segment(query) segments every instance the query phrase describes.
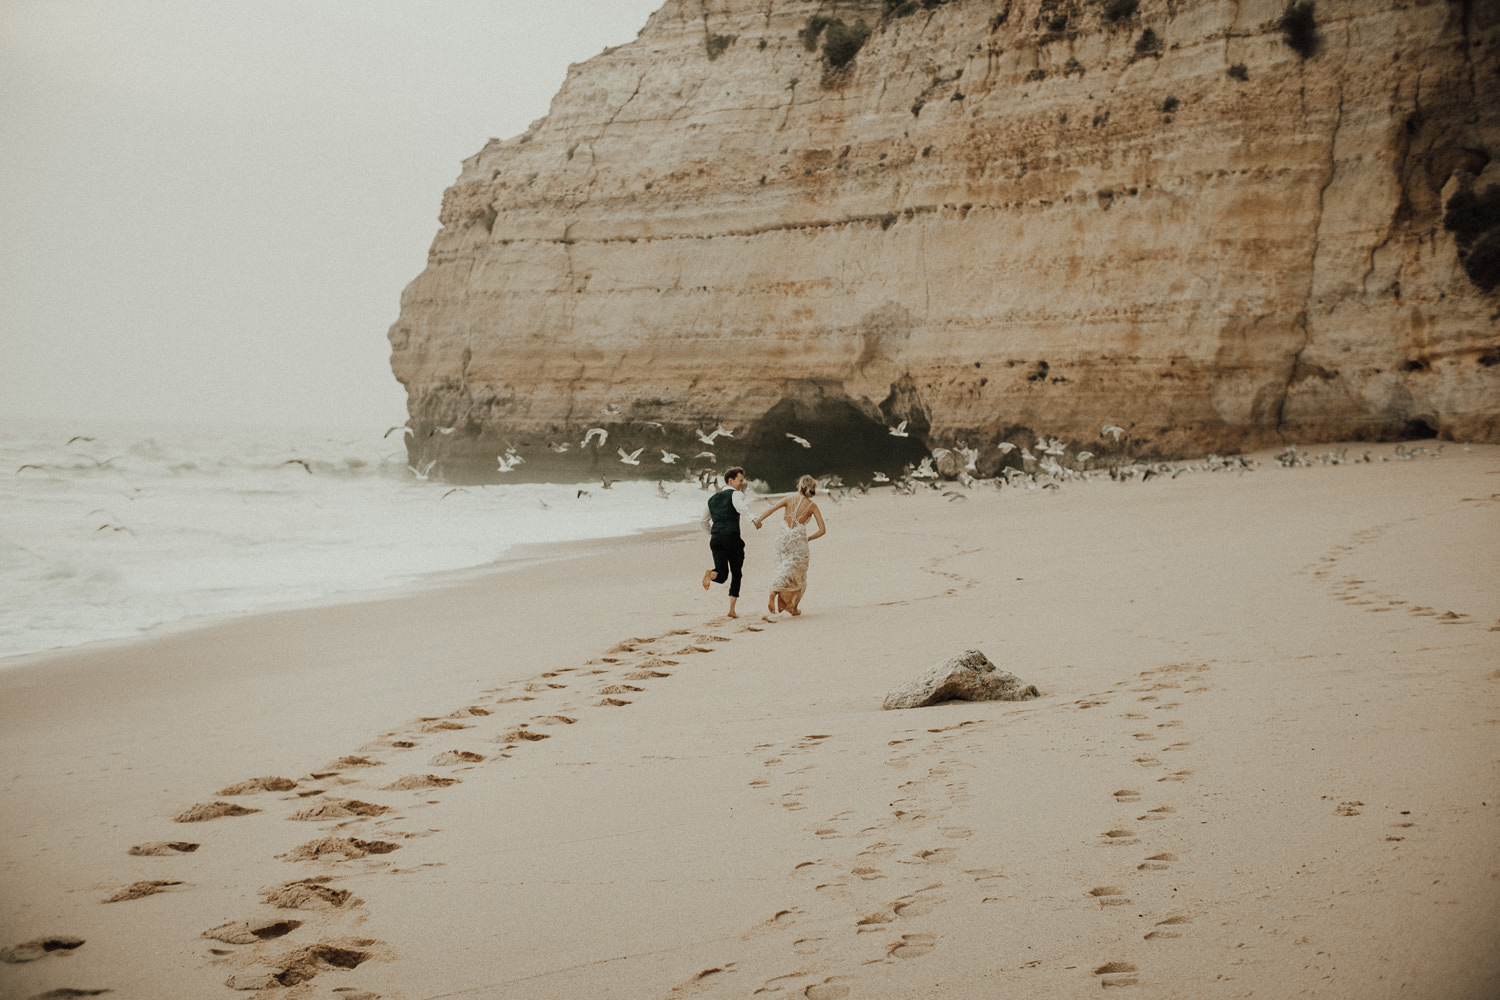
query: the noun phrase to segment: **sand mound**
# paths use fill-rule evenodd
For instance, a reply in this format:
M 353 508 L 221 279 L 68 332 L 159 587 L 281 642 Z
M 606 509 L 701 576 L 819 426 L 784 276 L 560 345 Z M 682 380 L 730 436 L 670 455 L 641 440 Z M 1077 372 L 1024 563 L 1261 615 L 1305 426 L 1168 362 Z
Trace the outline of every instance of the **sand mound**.
M 225 802 L 217 801 L 212 803 L 203 803 L 197 804 L 173 817 L 174 822 L 185 823 L 206 821 L 224 817 L 241 816 L 259 812 L 259 810 Z
M 318 860 L 326 856 L 341 855 L 345 860 L 362 858 L 372 854 L 385 854 L 401 848 L 399 844 L 382 841 L 366 841 L 355 838 L 339 838 L 329 837 L 310 841 L 285 854 L 276 856 L 282 860 L 291 861 Z
M 189 842 L 151 842 L 143 844 L 132 846 L 127 853 L 134 856 L 166 856 L 194 852 L 199 848 L 200 844 Z
M 227 787 L 221 790 L 216 794 L 224 796 L 235 796 L 249 794 L 264 791 L 288 791 L 296 788 L 298 783 L 283 777 L 270 776 L 249 779 Z

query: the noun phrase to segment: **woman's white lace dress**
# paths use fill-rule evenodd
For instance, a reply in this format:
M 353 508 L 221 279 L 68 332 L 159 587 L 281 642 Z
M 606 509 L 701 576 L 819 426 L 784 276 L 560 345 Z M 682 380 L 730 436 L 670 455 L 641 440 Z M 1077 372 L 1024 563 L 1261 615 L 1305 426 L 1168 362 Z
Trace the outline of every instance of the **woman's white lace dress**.
M 809 553 L 806 525 L 793 521 L 789 523 L 784 522 L 776 537 L 775 544 L 776 563 L 769 589 L 774 592 L 801 592 L 806 588 Z

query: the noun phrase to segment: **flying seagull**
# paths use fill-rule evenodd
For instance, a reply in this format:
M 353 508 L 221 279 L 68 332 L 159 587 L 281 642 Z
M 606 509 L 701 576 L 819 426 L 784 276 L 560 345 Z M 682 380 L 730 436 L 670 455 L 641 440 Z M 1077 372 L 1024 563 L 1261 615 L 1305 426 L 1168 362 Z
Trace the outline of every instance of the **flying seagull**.
M 1100 434 L 1101 437 L 1108 435 L 1112 436 L 1115 442 L 1119 441 L 1124 432 L 1123 428 L 1119 426 L 1111 424 L 1107 424 L 1102 427 Z
M 903 420 L 895 427 L 887 429 L 890 435 L 898 437 L 909 437 L 907 430 L 907 421 Z
M 637 448 L 632 452 L 627 454 L 622 447 L 617 449 L 623 464 L 636 465 L 640 465 L 639 456 L 644 448 Z
M 404 435 L 413 435 L 411 428 L 403 426 L 392 426 L 387 430 L 383 436 L 383 439 L 388 437 L 390 433 L 398 430 L 403 431 Z
M 580 446 L 586 447 L 597 433 L 599 440 L 599 444 L 602 448 L 607 439 L 608 433 L 605 429 L 596 427 L 588 430 Z
M 663 449 L 661 451 L 661 462 L 665 464 L 674 464 L 680 457 L 679 455 Z
M 77 441 L 94 442 L 96 438 L 81 435 L 77 435 L 67 440 L 66 445 L 70 445 Z
M 789 432 L 787 432 L 785 436 L 804 448 L 810 448 L 811 444 L 806 439 Z
M 312 471 L 309 465 L 305 460 L 299 459 L 289 459 L 280 464 L 282 465 L 295 464 L 301 465 L 310 475 Z
M 716 456 L 713 452 L 703 451 L 693 457 L 701 459 L 705 458 L 710 462 L 716 464 Z
M 1008 441 L 1002 441 L 997 446 L 998 450 L 1003 454 L 1008 454 L 1016 448 L 1016 445 Z

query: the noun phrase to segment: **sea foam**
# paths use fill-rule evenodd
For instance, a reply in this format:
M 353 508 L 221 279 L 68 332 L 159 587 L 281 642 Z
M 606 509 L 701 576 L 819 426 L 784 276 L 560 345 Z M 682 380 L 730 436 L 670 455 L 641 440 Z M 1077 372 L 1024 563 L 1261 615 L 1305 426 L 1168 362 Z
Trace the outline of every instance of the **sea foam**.
M 0 658 L 136 634 L 155 626 L 206 616 L 234 614 L 410 583 L 430 574 L 493 563 L 519 545 L 622 536 L 643 530 L 686 524 L 696 518 L 705 498 L 696 482 L 617 482 L 607 491 L 599 484 L 512 484 L 458 487 L 419 479 L 407 467 L 404 446 L 396 434 L 183 429 L 130 425 L 66 428 L 0 423 Z

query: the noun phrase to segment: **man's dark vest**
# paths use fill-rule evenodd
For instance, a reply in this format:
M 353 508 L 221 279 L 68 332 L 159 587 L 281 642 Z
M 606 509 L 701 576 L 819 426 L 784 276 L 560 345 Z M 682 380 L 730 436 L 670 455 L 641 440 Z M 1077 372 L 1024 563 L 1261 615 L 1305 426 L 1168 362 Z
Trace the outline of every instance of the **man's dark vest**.
M 734 489 L 725 489 L 711 496 L 707 502 L 712 519 L 711 535 L 727 534 L 739 534 L 739 514 L 733 503 Z

